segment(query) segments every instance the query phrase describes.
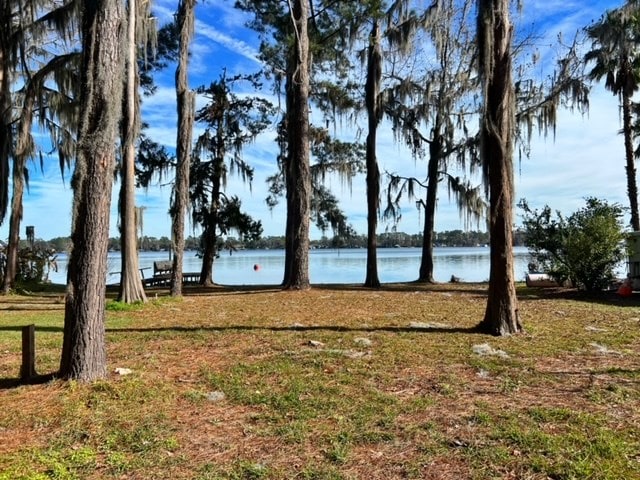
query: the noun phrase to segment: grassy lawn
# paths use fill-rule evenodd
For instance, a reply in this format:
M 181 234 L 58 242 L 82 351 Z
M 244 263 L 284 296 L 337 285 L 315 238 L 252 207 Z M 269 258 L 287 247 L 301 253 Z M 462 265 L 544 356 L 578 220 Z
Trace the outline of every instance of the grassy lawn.
M 21 326 L 36 323 L 36 370 L 44 375 L 58 368 L 64 312 L 61 293 L 0 297 L 0 479 L 456 479 L 640 479 L 640 297 L 622 300 L 611 294 L 590 300 L 570 291 L 539 291 L 519 287 L 520 314 L 527 333 L 509 338 L 493 338 L 473 331 L 484 314 L 486 285 L 463 284 L 426 286 L 403 283 L 372 291 L 350 286 L 318 287 L 306 292 L 284 292 L 274 288 L 189 290 L 181 300 L 170 299 L 162 289 L 145 305 L 126 308 L 110 301 L 107 317 L 109 379 L 89 384 L 53 380 L 39 385 L 15 386 L 21 363 Z M 132 370 L 127 376 L 116 373 L 117 367 Z

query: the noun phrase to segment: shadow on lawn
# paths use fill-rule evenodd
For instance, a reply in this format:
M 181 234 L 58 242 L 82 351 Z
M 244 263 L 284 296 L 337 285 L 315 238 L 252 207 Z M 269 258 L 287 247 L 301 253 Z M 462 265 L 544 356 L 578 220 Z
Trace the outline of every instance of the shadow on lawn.
M 17 388 L 21 386 L 36 385 L 40 385 L 48 383 L 56 378 L 56 373 L 46 374 L 37 374 L 32 377 L 28 379 L 14 378 L 0 378 L 0 390 L 8 390 Z
M 201 326 L 185 327 L 181 326 L 167 327 L 132 328 L 107 328 L 106 333 L 114 334 L 121 333 L 147 333 L 170 332 L 177 333 L 208 332 L 233 332 L 256 331 L 289 332 L 322 331 L 347 332 L 380 332 L 425 334 L 430 333 L 473 334 L 482 333 L 475 327 L 471 328 L 421 327 L 355 327 L 333 326 L 301 326 L 279 327 L 243 325 L 236 326 Z M 26 385 L 38 385 L 47 383 L 56 378 L 56 373 L 44 375 L 35 375 L 29 379 L 11 378 L 0 378 L 0 390 L 7 390 Z M 57 332 L 62 333 L 62 327 L 50 327 L 37 327 L 37 331 L 44 332 Z M 0 331 L 21 331 L 22 326 L 0 326 Z
M 614 291 L 590 292 L 575 289 L 558 287 L 552 288 L 537 288 L 523 287 L 518 289 L 518 298 L 524 300 L 564 300 L 622 307 L 636 307 L 640 306 L 640 292 L 636 291 L 630 297 L 623 297 Z
M 378 327 L 348 327 L 337 325 L 315 326 L 286 326 L 282 327 L 268 326 L 244 325 L 210 326 L 180 326 L 164 327 L 106 328 L 106 333 L 134 333 L 157 332 L 194 332 L 209 331 L 213 332 L 242 331 L 270 331 L 274 332 L 313 331 L 358 332 L 380 332 L 403 333 L 465 333 L 469 334 L 482 333 L 477 328 L 445 327 L 435 326 L 430 328 L 427 323 L 425 326 L 407 327 L 384 326 Z M 63 327 L 45 326 L 36 326 L 36 332 L 63 333 Z M 0 326 L 0 331 L 13 331 L 20 332 L 24 326 Z
M 310 289 L 315 290 L 345 292 L 361 292 L 365 293 L 388 292 L 424 293 L 459 294 L 470 295 L 480 298 L 486 298 L 488 289 L 488 283 L 437 283 L 431 284 L 415 281 L 414 282 L 392 283 L 384 283 L 378 288 L 371 288 L 365 287 L 361 284 L 312 284 Z M 574 288 L 554 287 L 549 288 L 533 287 L 528 287 L 521 283 L 516 286 L 518 298 L 524 300 L 565 300 L 625 307 L 635 307 L 640 306 L 640 292 L 635 292 L 631 297 L 622 297 L 614 291 L 596 292 L 581 291 Z M 202 296 L 219 294 L 228 295 L 241 295 L 261 293 L 277 293 L 286 291 L 281 286 L 271 285 L 216 285 L 212 287 L 194 286 L 185 287 L 183 292 L 185 296 Z M 162 294 L 168 293 L 167 289 L 155 291 Z
M 349 327 L 332 325 L 320 326 L 288 326 L 282 327 L 266 326 L 244 325 L 232 325 L 230 326 L 188 326 L 190 327 L 176 326 L 170 327 L 128 328 L 106 329 L 107 333 L 135 333 L 158 332 L 225 332 L 260 331 L 283 332 L 325 331 L 342 332 L 379 332 L 402 333 L 415 333 L 419 334 L 430 333 L 486 334 L 475 327 L 468 328 L 456 327 L 441 327 L 437 326 L 431 327 L 427 326 L 421 327 L 397 327 L 391 326 L 387 327 L 383 326 L 379 327 Z

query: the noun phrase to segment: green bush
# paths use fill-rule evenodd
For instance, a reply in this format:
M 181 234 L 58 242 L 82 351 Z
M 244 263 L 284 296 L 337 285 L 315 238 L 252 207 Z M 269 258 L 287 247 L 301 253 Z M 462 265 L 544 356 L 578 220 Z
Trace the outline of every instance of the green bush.
M 606 288 L 614 277 L 615 268 L 625 257 L 625 249 L 624 245 L 625 235 L 622 222 L 623 208 L 617 204 L 612 204 L 589 196 L 586 200 L 586 206 L 566 218 L 558 211 L 553 216 L 550 207 L 546 206 L 540 211 L 530 209 L 526 201 L 522 199 L 518 206 L 524 211 L 523 226 L 526 238 L 525 242 L 539 268 L 549 274 L 560 282 L 570 281 L 575 285 L 590 291 Z
M 56 261 L 57 255 L 54 250 L 43 248 L 38 245 L 33 248 L 27 247 L 20 248 L 18 252 L 18 262 L 16 276 L 15 280 L 20 283 L 34 283 L 47 282 L 49 274 L 51 270 L 57 271 L 57 265 Z M 5 274 L 6 264 L 6 248 L 0 245 L 0 285 L 2 282 Z

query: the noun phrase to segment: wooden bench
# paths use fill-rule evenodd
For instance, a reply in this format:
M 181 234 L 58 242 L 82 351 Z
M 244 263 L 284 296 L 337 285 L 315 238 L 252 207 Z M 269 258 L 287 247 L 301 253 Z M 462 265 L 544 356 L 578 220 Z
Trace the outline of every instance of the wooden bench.
M 145 286 L 170 286 L 171 277 L 173 270 L 173 261 L 154 261 L 153 266 L 153 277 L 144 280 Z M 200 272 L 183 272 L 183 279 L 182 277 L 183 284 L 188 283 L 199 283 Z
M 147 280 L 145 277 L 144 271 L 147 270 L 148 270 L 152 267 L 143 267 L 138 269 L 140 273 L 141 278 L 143 282 L 143 283 Z M 121 272 L 119 271 L 115 272 L 110 272 L 109 275 L 121 275 Z M 118 285 L 119 282 L 115 284 L 116 285 Z

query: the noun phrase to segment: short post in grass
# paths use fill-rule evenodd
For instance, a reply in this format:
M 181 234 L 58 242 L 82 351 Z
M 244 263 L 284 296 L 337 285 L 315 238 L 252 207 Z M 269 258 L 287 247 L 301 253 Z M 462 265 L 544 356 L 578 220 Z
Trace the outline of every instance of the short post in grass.
M 35 325 L 32 324 L 22 327 L 22 363 L 20 377 L 22 381 L 28 381 L 36 376 L 35 367 Z

